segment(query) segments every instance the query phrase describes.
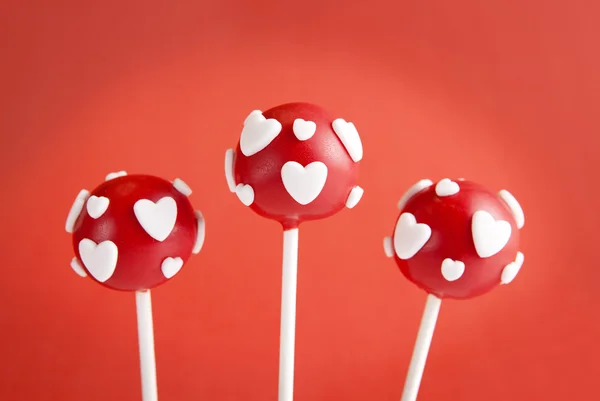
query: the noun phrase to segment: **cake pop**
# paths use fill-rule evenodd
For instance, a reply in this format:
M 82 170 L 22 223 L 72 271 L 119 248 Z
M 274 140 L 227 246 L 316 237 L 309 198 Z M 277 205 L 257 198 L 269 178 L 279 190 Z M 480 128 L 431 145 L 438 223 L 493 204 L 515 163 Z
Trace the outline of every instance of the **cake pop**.
M 77 197 L 67 218 L 66 231 L 72 233 L 75 256 L 71 262 L 71 267 L 82 277 L 88 276 L 103 286 L 115 290 L 136 292 L 141 362 L 143 401 L 156 401 L 157 393 L 150 290 L 166 282 L 178 273 L 191 254 L 200 252 L 204 241 L 205 223 L 201 213 L 193 209 L 188 197 L 192 191 L 182 179 L 175 179 L 172 183 L 157 177 L 146 175 L 128 175 L 122 172 L 107 174 L 106 181 L 91 192 L 83 189 Z
M 384 252 L 389 257 L 394 258 L 404 276 L 429 294 L 404 390 L 402 401 L 415 401 L 434 329 L 442 298 L 467 299 L 487 293 L 500 284 L 508 284 L 517 276 L 525 257 L 519 250 L 519 230 L 524 226 L 524 213 L 517 200 L 508 191 L 503 190 L 496 194 L 475 183 L 461 179 L 453 180 L 445 178 L 434 184 L 429 180 L 422 180 L 409 189 L 399 202 L 400 214 L 395 226 L 393 235 L 384 238 Z
M 257 110 L 250 113 L 245 119 L 237 148 L 227 150 L 225 157 L 225 175 L 230 191 L 235 193 L 243 204 L 261 216 L 281 223 L 284 230 L 279 389 L 279 401 L 291 401 L 293 397 L 294 343 L 298 237 L 298 227 L 302 222 L 326 218 L 345 208 L 353 208 L 359 203 L 364 191 L 358 184 L 358 166 L 363 156 L 363 149 L 360 137 L 354 124 L 341 118 L 335 118 L 321 107 L 306 103 L 290 103 L 275 107 L 264 112 Z

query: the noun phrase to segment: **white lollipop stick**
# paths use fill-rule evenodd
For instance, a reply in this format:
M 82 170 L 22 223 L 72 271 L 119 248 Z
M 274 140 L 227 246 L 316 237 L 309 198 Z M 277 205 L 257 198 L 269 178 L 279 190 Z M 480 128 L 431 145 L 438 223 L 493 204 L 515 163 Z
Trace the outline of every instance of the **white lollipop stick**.
M 298 228 L 284 231 L 283 242 L 283 262 L 282 285 L 281 318 L 280 341 L 279 389 L 278 401 L 293 401 L 294 373 L 295 339 L 296 303 L 297 277 L 298 249 Z
M 401 401 L 416 401 L 427 358 L 438 316 L 441 305 L 441 299 L 433 295 L 429 294 L 426 302 L 425 307 L 412 356 L 402 396 Z
M 157 386 L 156 365 L 154 343 L 152 308 L 150 290 L 145 291 L 136 291 L 136 302 L 138 331 L 141 373 L 142 395 L 142 401 L 158 401 Z

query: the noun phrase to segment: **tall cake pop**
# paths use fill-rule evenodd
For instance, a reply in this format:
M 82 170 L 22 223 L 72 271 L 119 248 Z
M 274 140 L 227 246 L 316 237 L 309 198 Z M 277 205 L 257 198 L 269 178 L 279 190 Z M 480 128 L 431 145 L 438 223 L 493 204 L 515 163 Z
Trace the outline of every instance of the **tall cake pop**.
M 204 241 L 205 224 L 201 213 L 193 209 L 188 197 L 192 191 L 180 178 L 171 182 L 150 175 L 128 175 L 124 172 L 108 174 L 105 182 L 92 191 L 82 190 L 77 197 L 67 218 L 66 231 L 72 233 L 75 256 L 70 265 L 82 278 L 88 276 L 105 287 L 121 291 L 131 291 L 136 293 L 137 315 L 143 401 L 157 401 L 156 371 L 150 290 L 164 283 L 176 275 L 191 255 L 200 252 Z
M 280 349 L 279 390 L 279 401 L 291 401 L 293 397 L 296 291 L 298 246 L 298 228 L 301 222 L 326 218 L 345 208 L 352 208 L 357 205 L 363 194 L 362 188 L 358 186 L 358 166 L 363 156 L 362 144 L 355 125 L 341 118 L 334 118 L 321 107 L 306 103 L 291 103 L 275 107 L 265 112 L 257 110 L 250 113 L 245 120 L 237 149 L 228 149 L 225 158 L 225 172 L 229 189 L 239 197 L 240 201 L 261 216 L 281 223 L 284 231 Z
M 517 200 L 507 191 L 503 190 L 496 194 L 473 182 L 444 178 L 435 185 L 429 180 L 422 180 L 409 189 L 399 202 L 400 214 L 395 226 L 393 235 L 384 239 L 384 249 L 387 256 L 393 258 L 406 278 L 428 293 L 427 300 L 405 384 L 401 401 L 415 401 L 420 384 L 442 299 L 468 299 L 487 293 L 500 284 L 508 284 L 517 276 L 525 258 L 519 250 L 519 230 L 524 226 L 524 214 Z

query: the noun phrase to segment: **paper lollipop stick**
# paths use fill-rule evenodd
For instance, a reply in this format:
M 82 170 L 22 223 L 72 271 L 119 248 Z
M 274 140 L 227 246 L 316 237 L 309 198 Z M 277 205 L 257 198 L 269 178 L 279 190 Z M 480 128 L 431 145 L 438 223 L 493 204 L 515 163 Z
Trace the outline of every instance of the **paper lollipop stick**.
M 194 212 L 188 197 L 192 191 L 183 181 L 177 179 L 171 183 L 160 178 L 144 175 L 128 175 L 124 172 L 108 174 L 105 182 L 91 193 L 85 190 L 81 191 L 74 203 L 67 219 L 66 231 L 73 234 L 73 245 L 76 256 L 71 263 L 72 268 L 82 277 L 88 276 L 109 289 L 136 292 L 136 302 L 143 401 L 158 401 L 151 298 L 150 289 L 165 283 L 179 272 L 191 254 L 200 252 L 204 239 L 204 220 L 199 212 Z
M 399 203 L 400 213 L 393 235 L 384 239 L 384 249 L 387 256 L 394 258 L 403 274 L 411 281 L 429 293 L 405 384 L 401 401 L 415 401 L 417 396 L 440 307 L 443 298 L 468 299 L 487 293 L 500 284 L 508 284 L 516 277 L 523 263 L 523 254 L 519 252 L 519 231 L 524 224 L 523 211 L 515 198 L 504 189 L 496 195 L 477 184 L 462 180 L 453 181 L 446 178 L 434 185 L 430 180 L 422 180 L 409 189 Z
M 284 232 L 279 387 L 279 401 L 293 401 L 296 289 L 298 242 L 298 226 L 305 221 L 321 219 L 331 216 L 346 207 L 353 208 L 361 199 L 363 191 L 357 184 L 358 176 L 358 163 L 363 157 L 362 143 L 354 125 L 342 119 L 334 119 L 320 107 L 305 103 L 293 103 L 275 107 L 263 113 L 257 110 L 252 112 L 245 120 L 237 150 L 227 150 L 225 160 L 225 173 L 230 190 L 237 194 L 241 202 L 263 217 L 281 222 Z
M 297 276 L 298 254 L 298 238 L 299 232 L 297 228 L 284 231 L 283 239 L 283 263 L 282 286 L 280 344 L 279 387 L 279 401 L 289 401 L 293 399 L 294 374 L 295 335 Z

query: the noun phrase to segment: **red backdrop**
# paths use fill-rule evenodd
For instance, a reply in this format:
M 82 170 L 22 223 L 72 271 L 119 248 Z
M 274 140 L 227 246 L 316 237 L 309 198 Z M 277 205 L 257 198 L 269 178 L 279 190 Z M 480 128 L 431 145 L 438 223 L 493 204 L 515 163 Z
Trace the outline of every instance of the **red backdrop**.
M 92 189 L 111 171 L 145 172 L 168 178 L 182 177 L 195 191 L 191 199 L 207 218 L 206 246 L 173 281 L 153 292 L 160 399 L 165 400 L 275 400 L 277 392 L 281 240 L 281 228 L 253 214 L 228 191 L 223 172 L 224 150 L 235 145 L 247 112 L 297 100 L 316 102 L 357 123 L 365 148 L 360 184 L 367 190 L 358 208 L 301 228 L 297 340 L 296 401 L 399 400 L 426 294 L 407 282 L 382 251 L 382 236 L 391 234 L 397 211 L 395 205 L 403 190 L 420 178 L 466 177 L 515 194 L 526 210 L 527 222 L 522 234 L 525 265 L 516 281 L 476 300 L 444 303 L 418 400 L 480 401 L 585 400 L 599 399 L 598 368 L 600 331 L 597 251 L 600 191 L 597 185 L 599 137 L 598 108 L 600 104 L 599 3 L 592 1 L 389 1 L 345 2 L 314 0 L 290 2 L 178 1 L 62 1 L 2 3 L 0 169 L 4 190 L 1 200 L 0 361 L 0 400 L 140 400 L 134 295 L 113 292 L 75 275 L 68 265 L 73 253 L 63 222 L 80 188 Z

